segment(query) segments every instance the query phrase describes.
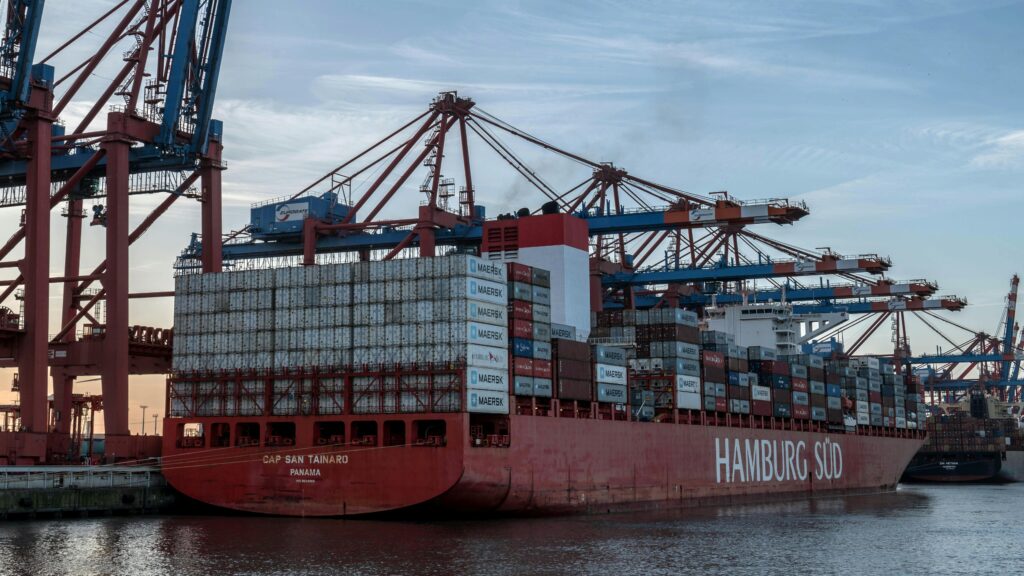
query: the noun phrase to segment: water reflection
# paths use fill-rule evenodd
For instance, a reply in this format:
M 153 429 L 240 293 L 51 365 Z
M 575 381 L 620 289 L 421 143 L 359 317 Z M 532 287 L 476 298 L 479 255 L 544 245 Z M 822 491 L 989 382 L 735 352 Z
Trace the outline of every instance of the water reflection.
M 0 523 L 0 575 L 111 574 L 193 576 L 216 574 L 600 574 L 761 574 L 890 573 L 903 574 L 1018 573 L 1021 566 L 1013 547 L 991 531 L 999 525 L 1020 533 L 1013 503 L 1022 501 L 1024 486 L 912 487 L 890 494 L 598 517 L 438 522 L 360 521 L 246 517 L 131 517 Z

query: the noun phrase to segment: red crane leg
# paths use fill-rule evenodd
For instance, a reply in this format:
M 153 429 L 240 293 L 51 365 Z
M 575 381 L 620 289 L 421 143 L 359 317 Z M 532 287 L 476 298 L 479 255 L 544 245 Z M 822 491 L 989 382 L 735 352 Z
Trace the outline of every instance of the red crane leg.
M 107 437 L 128 434 L 128 376 L 129 372 L 128 265 L 129 231 L 128 227 L 129 207 L 129 152 L 130 142 L 114 133 L 103 145 L 107 152 L 106 181 L 107 186 L 106 251 L 106 268 L 102 282 L 106 294 L 107 318 L 104 340 L 104 360 L 101 371 L 105 433 Z
M 51 155 L 50 151 L 52 119 L 44 115 L 37 115 L 27 120 L 27 133 L 30 159 L 27 168 L 25 222 L 25 256 L 22 268 L 24 283 L 25 334 L 19 348 L 18 361 L 22 423 L 24 430 L 34 433 L 46 433 L 48 425 L 48 320 L 49 296 Z M 29 457 L 44 457 L 46 454 L 24 454 Z
M 77 277 L 80 273 L 82 218 L 83 202 L 79 199 L 69 201 L 68 208 L 64 274 L 67 279 Z M 66 375 L 64 371 L 54 369 L 52 373 L 54 396 L 54 408 L 56 412 L 56 431 L 65 434 L 70 432 L 74 377 Z M 77 281 L 66 281 L 63 286 L 62 307 L 62 326 L 75 317 L 77 304 L 75 297 Z M 74 341 L 74 329 L 65 335 L 64 342 Z
M 201 261 L 203 273 L 212 273 L 221 272 L 222 268 L 222 177 L 223 165 L 221 161 L 223 146 L 219 140 L 211 138 L 209 144 L 207 156 L 203 158 L 200 169 L 202 194 L 202 248 Z

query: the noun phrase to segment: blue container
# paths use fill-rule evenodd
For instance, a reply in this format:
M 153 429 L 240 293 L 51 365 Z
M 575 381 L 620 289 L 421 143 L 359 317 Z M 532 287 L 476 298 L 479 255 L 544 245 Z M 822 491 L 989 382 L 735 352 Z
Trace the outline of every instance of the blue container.
M 728 372 L 728 381 L 729 385 L 738 386 L 739 384 L 739 372 Z
M 516 357 L 533 358 L 533 340 L 520 338 L 512 338 L 512 355 Z
M 842 394 L 842 390 L 840 386 L 835 384 L 828 384 L 826 387 L 827 395 L 831 397 L 840 397 Z
M 791 389 L 791 377 L 783 375 L 772 375 L 772 387 L 779 389 Z
M 293 199 L 256 205 L 251 208 L 251 229 L 253 237 L 257 239 L 267 239 L 301 235 L 306 218 L 314 218 L 320 221 L 330 223 L 340 223 L 349 213 L 352 207 L 338 203 L 338 196 L 330 191 L 320 196 L 306 196 Z

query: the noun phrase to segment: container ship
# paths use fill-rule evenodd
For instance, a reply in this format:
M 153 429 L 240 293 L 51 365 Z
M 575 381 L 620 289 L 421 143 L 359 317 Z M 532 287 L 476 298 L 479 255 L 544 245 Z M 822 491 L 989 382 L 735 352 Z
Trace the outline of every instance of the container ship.
M 929 418 L 923 423 L 929 437 L 903 475 L 902 481 L 913 482 L 964 483 L 1000 483 L 1024 481 L 1024 434 L 1019 417 L 1011 412 L 1010 406 L 991 395 L 986 395 L 981 389 L 974 389 L 965 401 L 945 408 L 945 412 Z
M 232 510 L 275 515 L 334 516 L 423 512 L 435 516 L 597 513 L 891 490 L 925 438 L 918 419 L 924 412 L 918 385 L 877 358 L 824 359 L 814 355 L 783 354 L 771 346 L 738 346 L 736 336 L 710 327 L 696 313 L 679 308 L 591 310 L 601 286 L 588 255 L 587 222 L 570 214 L 552 213 L 484 221 L 480 244 L 433 257 L 351 262 L 180 275 L 176 278 L 173 371 L 168 383 L 163 455 L 163 474 L 177 490 L 199 501 Z

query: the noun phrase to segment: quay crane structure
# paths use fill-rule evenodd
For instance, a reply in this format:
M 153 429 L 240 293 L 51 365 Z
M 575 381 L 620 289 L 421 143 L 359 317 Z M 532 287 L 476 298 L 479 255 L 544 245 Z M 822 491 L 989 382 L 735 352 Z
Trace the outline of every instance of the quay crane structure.
M 128 299 L 173 296 L 172 292 L 130 292 L 129 248 L 180 198 L 200 201 L 204 236 L 213 248 L 200 258 L 203 271 L 220 271 L 219 249 L 221 218 L 222 125 L 212 115 L 231 4 L 231 0 L 122 0 L 40 59 L 35 52 L 43 23 L 44 0 L 8 0 L 4 4 L 5 27 L 0 55 L 0 208 L 22 210 L 22 219 L 0 250 L 0 267 L 10 273 L 0 284 L 0 350 L 0 368 L 16 368 L 20 401 L 18 430 L 0 433 L 0 461 L 22 464 L 57 462 L 76 456 L 70 439 L 75 412 L 73 385 L 78 376 L 95 375 L 101 378 L 107 451 L 131 459 L 159 445 L 128 434 L 128 382 L 130 374 L 166 374 L 170 368 L 172 329 L 160 329 L 130 325 Z M 86 203 L 92 204 L 92 222 L 104 229 L 105 249 L 94 269 L 83 274 L 82 223 L 87 218 Z M 67 221 L 62 275 L 50 277 L 51 218 L 58 205 Z M 163 194 L 167 197 L 133 230 L 129 229 L 129 196 L 138 194 Z M 57 334 L 50 334 L 49 296 L 51 283 L 63 287 Z M 53 424 L 49 426 L 48 379 L 53 374 Z M 21 298 L 23 313 L 14 314 L 12 297 Z M 93 38 L 102 39 L 97 47 L 86 45 Z M 24 242 L 22 258 L 14 250 Z
M 592 161 L 543 141 L 481 110 L 475 102 L 452 91 L 440 94 L 424 112 L 293 195 L 253 205 L 251 223 L 231 234 L 223 246 L 224 267 L 236 268 L 391 258 L 401 255 L 434 256 L 441 245 L 456 250 L 479 244 L 487 229 L 487 209 L 479 203 L 470 160 L 471 141 L 480 141 L 544 199 L 545 205 L 497 218 L 525 217 L 545 211 L 568 212 L 586 221 L 591 239 L 592 308 L 679 306 L 699 307 L 742 303 L 799 302 L 793 309 L 799 314 L 834 312 L 878 317 L 894 310 L 960 310 L 967 302 L 954 296 L 932 298 L 939 286 L 927 280 L 897 282 L 881 277 L 892 264 L 877 254 L 849 257 L 800 249 L 748 230 L 758 224 L 791 224 L 809 214 L 806 205 L 782 199 L 742 202 L 723 192 L 704 197 L 639 178 L 612 164 Z M 535 152 L 548 152 L 582 168 L 582 178 L 558 187 L 528 165 L 521 152 L 501 138 L 508 137 Z M 415 218 L 381 218 L 403 189 L 424 195 Z M 207 249 L 197 234 L 178 259 L 179 274 L 199 271 L 199 258 Z M 267 215 L 300 204 L 304 219 L 279 224 Z M 456 190 L 456 179 L 445 177 L 442 164 L 446 154 L 458 159 L 453 170 L 462 174 L 463 184 Z M 775 287 L 767 290 L 746 290 L 748 280 L 765 279 Z M 426 174 L 417 189 L 413 175 L 423 165 Z M 819 277 L 818 286 L 798 283 L 809 277 Z M 840 277 L 840 284 L 825 283 L 828 276 Z
M 954 401 L 973 388 L 979 387 L 996 392 L 1013 403 L 1021 397 L 1021 364 L 1024 360 L 1024 334 L 1015 320 L 1019 277 L 1014 275 L 1007 295 L 999 330 L 1001 337 L 967 327 L 926 309 L 894 309 L 878 316 L 864 327 L 855 322 L 826 331 L 819 336 L 820 340 L 833 339 L 842 334 L 863 329 L 846 352 L 853 353 L 879 329 L 886 319 L 891 319 L 894 356 L 898 369 L 912 371 L 920 377 L 930 401 Z M 912 355 L 906 328 L 914 319 L 949 345 L 933 354 Z M 940 329 L 940 322 L 968 334 L 967 340 L 961 340 Z M 1014 346 L 1019 333 L 1020 340 Z

